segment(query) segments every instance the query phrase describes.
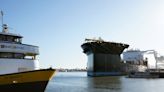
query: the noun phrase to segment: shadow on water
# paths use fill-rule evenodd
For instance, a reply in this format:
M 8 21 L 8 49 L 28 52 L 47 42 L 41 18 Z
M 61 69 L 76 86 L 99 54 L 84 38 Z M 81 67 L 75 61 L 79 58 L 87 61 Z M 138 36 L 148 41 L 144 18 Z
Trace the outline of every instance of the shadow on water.
M 120 89 L 121 91 L 121 84 L 120 77 L 118 76 L 113 77 L 115 76 L 109 76 L 111 77 L 88 77 L 88 88 L 99 89 L 102 91 L 115 91 L 119 92 Z

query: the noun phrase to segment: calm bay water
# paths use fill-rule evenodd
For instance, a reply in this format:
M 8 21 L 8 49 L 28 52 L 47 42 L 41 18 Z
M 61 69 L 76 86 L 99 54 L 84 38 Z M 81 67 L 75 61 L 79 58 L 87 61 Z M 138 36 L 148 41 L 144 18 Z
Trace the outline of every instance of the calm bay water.
M 132 78 L 126 78 L 125 76 L 121 76 L 99 77 L 87 77 L 87 73 L 85 72 L 57 72 L 56 76 L 50 81 L 47 87 L 46 92 L 163 92 L 164 90 L 164 78 L 158 79 L 148 79 L 136 78 L 138 79 Z

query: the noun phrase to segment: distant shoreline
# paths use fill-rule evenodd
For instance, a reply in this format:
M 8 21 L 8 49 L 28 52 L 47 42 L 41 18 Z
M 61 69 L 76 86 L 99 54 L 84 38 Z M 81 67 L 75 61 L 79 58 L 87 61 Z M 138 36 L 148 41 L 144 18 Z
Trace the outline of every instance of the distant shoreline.
M 88 70 L 86 69 L 57 69 L 58 72 L 86 72 Z

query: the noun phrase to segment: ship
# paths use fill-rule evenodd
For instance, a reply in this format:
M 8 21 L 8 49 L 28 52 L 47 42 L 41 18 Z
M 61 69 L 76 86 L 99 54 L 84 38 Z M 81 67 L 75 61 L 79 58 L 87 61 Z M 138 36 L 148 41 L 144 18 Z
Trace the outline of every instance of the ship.
M 90 76 L 110 76 L 123 75 L 124 73 L 124 65 L 121 61 L 121 59 L 120 55 L 124 50 L 125 49 L 129 47 L 129 45 L 127 44 L 119 43 L 115 42 L 105 41 L 103 39 L 99 38 L 100 39 L 85 39 L 85 44 L 84 42 L 81 46 L 83 50 L 83 54 L 84 53 L 88 56 L 87 67 L 87 75 Z
M 27 44 L 23 44 L 22 41 L 23 36 L 22 36 L 18 34 L 11 33 L 10 34 L 8 25 L 2 23 L 2 32 L 0 32 L 0 91 L 3 92 L 44 92 L 49 81 L 54 75 L 56 71 L 57 70 L 50 68 L 52 67 L 45 69 L 41 69 L 39 66 L 39 62 L 37 58 L 37 55 L 39 55 L 39 47 L 37 46 Z
M 132 50 L 128 50 L 124 52 L 123 51 L 123 56 L 122 60 L 126 63 L 126 69 L 128 73 L 128 77 L 133 78 L 164 78 L 164 56 L 161 56 L 157 51 L 153 50 L 147 50 L 143 51 L 139 50 L 135 50 L 131 49 Z

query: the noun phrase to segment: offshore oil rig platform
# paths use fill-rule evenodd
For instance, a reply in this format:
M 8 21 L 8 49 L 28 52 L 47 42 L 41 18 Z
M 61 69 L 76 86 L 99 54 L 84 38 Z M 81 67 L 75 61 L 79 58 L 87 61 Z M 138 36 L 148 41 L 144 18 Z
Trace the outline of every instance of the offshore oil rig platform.
M 98 39 L 85 39 L 86 42 L 81 45 L 82 48 L 84 53 L 88 56 L 87 69 L 87 75 L 90 76 L 102 76 L 119 75 L 123 75 L 124 71 L 123 67 L 125 66 L 121 63 L 121 59 L 120 55 L 123 51 L 124 49 L 129 47 L 130 46 L 126 44 L 113 42 L 105 41 L 100 38 Z

